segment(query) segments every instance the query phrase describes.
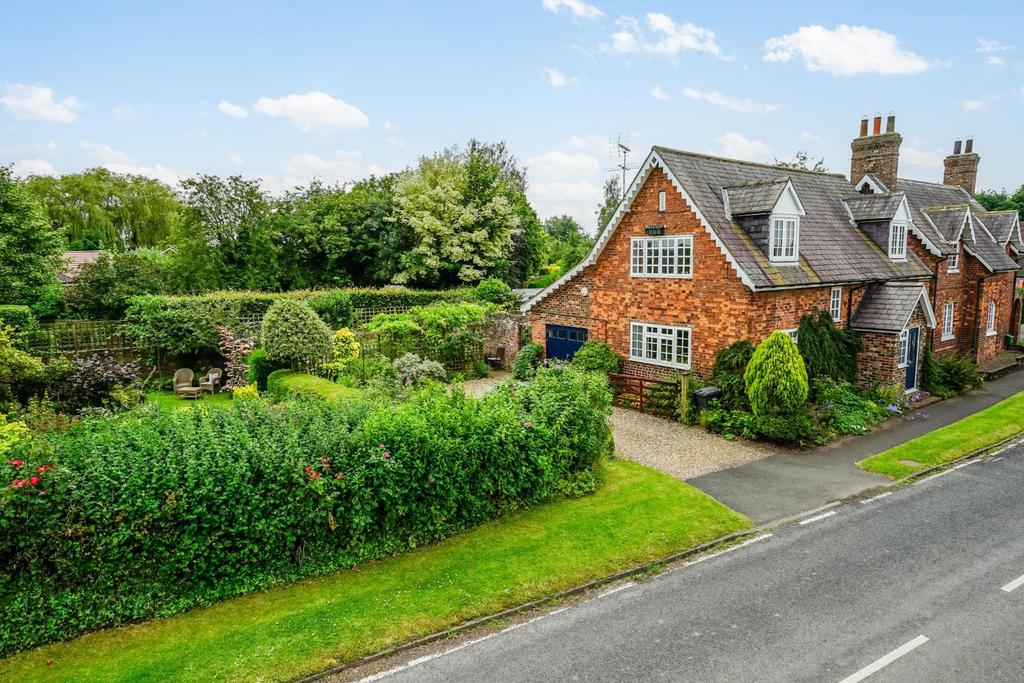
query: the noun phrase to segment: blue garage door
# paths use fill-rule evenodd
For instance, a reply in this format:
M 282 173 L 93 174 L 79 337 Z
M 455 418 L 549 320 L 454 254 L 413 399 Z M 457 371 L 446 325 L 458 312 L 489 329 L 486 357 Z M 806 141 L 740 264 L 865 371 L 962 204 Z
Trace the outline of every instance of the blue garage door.
M 548 324 L 546 328 L 546 353 L 548 357 L 563 360 L 571 360 L 573 356 L 588 338 L 588 329 L 582 328 Z

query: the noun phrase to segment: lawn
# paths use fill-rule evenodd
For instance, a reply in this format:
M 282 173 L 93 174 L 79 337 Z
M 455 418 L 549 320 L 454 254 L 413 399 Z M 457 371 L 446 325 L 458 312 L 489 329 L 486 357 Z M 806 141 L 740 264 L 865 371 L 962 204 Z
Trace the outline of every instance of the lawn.
M 856 463 L 863 469 L 889 476 L 896 479 L 928 467 L 948 462 L 1012 436 L 1024 430 L 1024 393 L 1020 393 L 963 419 Z
M 161 409 L 172 410 L 189 408 L 197 404 L 201 404 L 209 406 L 230 404 L 231 399 L 231 394 L 227 392 L 222 392 L 214 394 L 205 394 L 199 400 L 178 398 L 172 391 L 151 391 L 146 394 L 146 402 L 158 405 Z
M 122 680 L 289 680 L 373 653 L 471 618 L 508 608 L 696 545 L 750 525 L 750 521 L 679 480 L 633 463 L 615 460 L 606 466 L 606 482 L 595 494 L 579 499 L 559 501 L 511 514 L 436 545 L 351 570 L 236 599 L 166 619 L 90 634 L 71 641 L 46 646 L 0 661 L 0 680 Z

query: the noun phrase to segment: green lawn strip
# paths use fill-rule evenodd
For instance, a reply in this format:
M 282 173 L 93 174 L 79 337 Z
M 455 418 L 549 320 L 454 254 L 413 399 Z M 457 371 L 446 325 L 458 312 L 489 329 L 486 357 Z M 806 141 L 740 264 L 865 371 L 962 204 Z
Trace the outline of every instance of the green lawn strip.
M 280 370 L 271 374 L 268 380 L 268 391 L 278 399 L 284 399 L 288 397 L 306 397 L 313 396 L 329 401 L 350 399 L 360 396 L 361 391 L 317 376 L 285 370 Z
M 684 482 L 631 462 L 613 461 L 606 467 L 606 483 L 594 494 L 581 499 L 563 500 L 514 513 L 436 545 L 351 570 L 228 601 L 171 618 L 90 634 L 68 642 L 44 646 L 0 661 L 0 680 L 142 681 L 183 680 L 288 680 L 374 653 L 461 622 L 518 605 L 699 544 L 750 525 L 750 521 Z
M 1020 393 L 965 418 L 856 463 L 862 469 L 886 475 L 897 479 L 934 465 L 949 462 L 967 454 L 998 442 L 1024 430 L 1024 393 Z M 917 465 L 906 464 L 902 461 L 914 461 Z
M 214 394 L 204 394 L 200 399 L 190 399 L 180 398 L 170 391 L 151 391 L 146 394 L 146 401 L 157 405 L 163 410 L 172 410 L 189 408 L 199 404 L 210 406 L 220 406 L 229 404 L 231 400 L 231 395 L 228 391 Z

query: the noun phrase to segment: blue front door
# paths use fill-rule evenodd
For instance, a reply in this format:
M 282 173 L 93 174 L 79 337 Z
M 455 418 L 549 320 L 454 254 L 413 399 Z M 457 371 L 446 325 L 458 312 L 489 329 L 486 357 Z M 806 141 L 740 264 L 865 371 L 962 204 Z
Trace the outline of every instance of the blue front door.
M 588 338 L 588 330 L 584 328 L 548 324 L 546 328 L 546 353 L 548 358 L 564 360 L 571 360 L 576 352 Z
M 914 327 L 907 331 L 908 337 L 907 358 L 905 387 L 908 392 L 917 388 L 919 338 L 920 328 Z

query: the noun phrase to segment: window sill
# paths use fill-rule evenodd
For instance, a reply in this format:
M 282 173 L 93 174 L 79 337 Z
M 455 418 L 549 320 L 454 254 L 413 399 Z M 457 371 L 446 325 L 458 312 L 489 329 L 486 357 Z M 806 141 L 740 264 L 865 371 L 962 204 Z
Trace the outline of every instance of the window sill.
M 628 360 L 639 363 L 684 370 L 690 370 L 690 364 L 678 364 L 631 356 L 629 356 Z
M 960 273 L 959 269 L 955 269 L 957 270 L 947 270 L 947 274 L 958 274 Z
M 990 337 L 998 335 L 996 334 L 998 333 L 994 330 L 990 330 L 986 331 L 986 337 Z
M 956 335 L 942 335 L 940 339 L 941 342 L 945 342 L 954 340 L 956 339 Z
M 661 279 L 693 279 L 693 274 L 678 274 L 674 275 L 670 274 L 638 274 L 630 273 L 631 278 Z

